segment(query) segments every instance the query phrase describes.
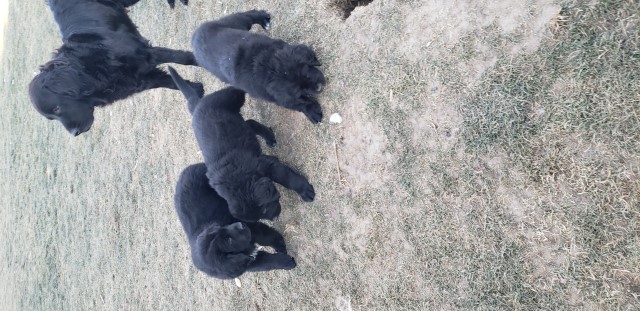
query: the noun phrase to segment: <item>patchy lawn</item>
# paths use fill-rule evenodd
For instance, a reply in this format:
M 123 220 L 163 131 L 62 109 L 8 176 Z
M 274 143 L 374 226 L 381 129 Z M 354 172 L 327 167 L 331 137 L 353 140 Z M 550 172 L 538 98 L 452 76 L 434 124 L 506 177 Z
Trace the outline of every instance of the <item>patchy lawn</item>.
M 186 103 L 178 91 L 153 90 L 96 111 L 96 122 L 89 132 L 74 138 L 57 122 L 48 122 L 30 106 L 26 85 L 61 42 L 52 16 L 42 0 L 9 1 L 0 84 L 3 112 L 0 116 L 0 302 L 3 310 L 115 309 L 183 310 L 496 310 L 634 310 L 640 308 L 640 3 L 634 0 L 566 1 L 539 0 L 523 1 L 382 1 L 191 0 L 188 8 L 179 4 L 171 11 L 163 0 L 142 1 L 130 11 L 142 34 L 158 46 L 189 49 L 191 33 L 200 23 L 233 12 L 257 8 L 272 12 L 271 36 L 312 46 L 318 53 L 329 82 L 320 99 L 326 119 L 314 126 L 302 114 L 254 99 L 244 106 L 244 115 L 274 127 L 279 146 L 266 150 L 307 175 L 318 193 L 315 203 L 303 203 L 293 191 L 282 190 L 283 215 L 272 224 L 282 232 L 299 266 L 294 270 L 242 275 L 240 288 L 233 281 L 212 280 L 192 267 L 187 242 L 171 204 L 176 180 L 183 167 L 203 160 L 191 129 Z M 177 66 L 185 78 L 202 80 L 208 93 L 224 86 L 201 68 Z M 344 118 L 343 124 L 328 124 L 328 116 L 336 112 Z M 347 15 L 346 2 L 361 4 Z

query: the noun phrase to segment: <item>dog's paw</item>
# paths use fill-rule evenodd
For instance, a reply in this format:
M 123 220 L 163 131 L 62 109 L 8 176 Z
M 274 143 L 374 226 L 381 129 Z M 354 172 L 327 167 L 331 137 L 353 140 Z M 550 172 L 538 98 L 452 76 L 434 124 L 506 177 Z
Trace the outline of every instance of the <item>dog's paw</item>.
M 168 3 L 171 9 L 172 7 L 172 10 L 175 6 L 175 0 L 167 0 Z M 181 3 L 185 5 L 188 5 L 188 0 L 180 0 Z
M 272 129 L 270 127 L 269 129 L 270 133 L 271 133 L 270 137 L 269 137 L 266 139 L 265 140 L 266 145 L 271 148 L 275 147 L 277 143 L 276 138 L 275 140 L 275 135 Z
M 308 183 L 298 192 L 303 201 L 307 202 L 311 202 L 314 200 L 315 196 L 315 191 L 312 185 Z
M 281 269 L 290 270 L 296 267 L 298 265 L 297 264 L 294 258 L 286 254 L 282 253 L 277 253 L 274 255 L 278 255 L 280 258 L 279 257 L 280 265 Z
M 287 249 L 286 245 L 283 240 L 282 242 L 278 243 L 276 243 L 273 245 L 272 246 L 275 251 L 279 253 L 287 254 Z
M 262 21 L 260 25 L 261 25 L 264 30 L 269 30 L 270 26 L 271 17 L 270 19 L 270 17 L 271 16 L 267 17 Z
M 198 82 L 190 82 L 191 86 L 197 93 L 200 98 L 203 97 L 204 93 L 204 88 L 202 83 Z
M 268 30 L 270 26 L 271 18 L 271 17 L 269 13 L 263 10 L 255 10 L 251 12 L 253 13 L 255 17 L 254 16 L 255 23 L 258 23 L 264 30 Z
M 304 112 L 308 119 L 313 123 L 317 123 L 321 121 L 323 116 L 322 110 L 319 104 L 317 103 L 313 103 L 315 104 L 308 105 L 306 110 Z

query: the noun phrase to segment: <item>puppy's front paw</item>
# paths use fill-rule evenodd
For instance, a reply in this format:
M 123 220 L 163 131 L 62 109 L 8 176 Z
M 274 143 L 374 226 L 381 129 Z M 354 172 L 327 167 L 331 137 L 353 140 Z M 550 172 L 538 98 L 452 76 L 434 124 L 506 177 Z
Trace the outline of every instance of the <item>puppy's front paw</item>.
M 276 252 L 280 253 L 287 254 L 287 249 L 286 245 L 283 241 L 279 242 L 281 241 L 275 243 L 272 246 Z
M 253 24 L 260 24 L 263 29 L 268 30 L 270 23 L 271 17 L 269 13 L 263 10 L 251 10 L 246 12 L 243 14 L 247 14 L 252 18 Z
M 269 14 L 267 13 L 268 16 L 263 19 L 261 23 L 260 22 L 261 27 L 265 30 L 269 30 L 271 18 Z
M 172 7 L 172 10 L 175 6 L 175 0 L 169 0 L 167 1 L 171 9 Z M 188 4 L 188 0 L 180 0 L 180 1 L 182 4 L 186 5 Z
M 303 201 L 307 202 L 311 202 L 314 200 L 315 196 L 315 191 L 312 185 L 308 183 L 307 184 L 301 191 L 298 192 Z
M 270 140 L 266 141 L 266 145 L 271 148 L 275 147 L 277 143 L 278 142 L 274 139 L 272 140 Z
M 275 135 L 272 129 L 270 127 L 269 130 L 271 133 L 270 137 L 269 137 L 266 139 L 265 140 L 266 145 L 271 148 L 276 146 L 277 142 L 275 138 Z
M 288 255 L 281 253 L 276 253 L 282 256 L 281 263 L 281 268 L 286 270 L 290 270 L 296 267 L 298 265 L 297 264 L 294 258 Z

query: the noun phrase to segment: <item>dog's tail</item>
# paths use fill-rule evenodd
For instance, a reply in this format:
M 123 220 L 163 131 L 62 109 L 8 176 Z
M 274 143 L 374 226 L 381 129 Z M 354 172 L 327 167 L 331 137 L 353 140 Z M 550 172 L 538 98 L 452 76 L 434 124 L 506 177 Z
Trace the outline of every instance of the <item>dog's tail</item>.
M 174 82 L 185 97 L 187 99 L 189 112 L 192 114 L 197 104 L 201 98 L 196 90 L 183 79 L 175 70 L 175 69 L 168 65 L 169 72 Z

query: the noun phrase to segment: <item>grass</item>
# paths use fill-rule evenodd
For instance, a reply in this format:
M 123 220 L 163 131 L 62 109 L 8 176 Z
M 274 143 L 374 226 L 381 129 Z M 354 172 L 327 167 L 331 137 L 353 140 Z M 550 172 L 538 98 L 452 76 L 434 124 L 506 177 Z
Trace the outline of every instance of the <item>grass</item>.
M 272 224 L 281 231 L 299 265 L 295 270 L 243 275 L 240 289 L 232 282 L 208 278 L 193 268 L 183 233 L 172 206 L 173 187 L 182 168 L 201 160 L 182 97 L 175 91 L 153 90 L 97 111 L 92 131 L 72 139 L 61 126 L 38 115 L 28 102 L 26 85 L 60 42 L 53 19 L 41 0 L 11 1 L 0 84 L 2 100 L 0 187 L 0 302 L 3 310 L 64 309 L 358 310 L 594 310 L 632 310 L 640 307 L 639 170 L 640 57 L 637 1 L 558 1 L 552 5 L 536 0 L 515 9 L 512 2 L 490 2 L 467 7 L 447 2 L 375 1 L 344 19 L 330 7 L 331 2 L 305 1 L 293 5 L 288 1 L 195 1 L 170 11 L 164 1 L 142 1 L 130 11 L 141 32 L 156 45 L 188 49 L 190 32 L 201 22 L 227 13 L 261 7 L 273 13 L 272 36 L 293 42 L 304 42 L 317 50 L 329 83 L 320 100 L 326 116 L 338 111 L 344 123 L 311 125 L 303 115 L 252 99 L 242 113 L 274 127 L 279 146 L 267 150 L 306 174 L 319 195 L 314 203 L 303 203 L 292 191 L 282 190 L 283 214 Z M 223 85 L 202 69 L 177 66 L 185 78 L 201 80 L 209 92 Z M 32 24 L 22 15 L 42 20 Z

